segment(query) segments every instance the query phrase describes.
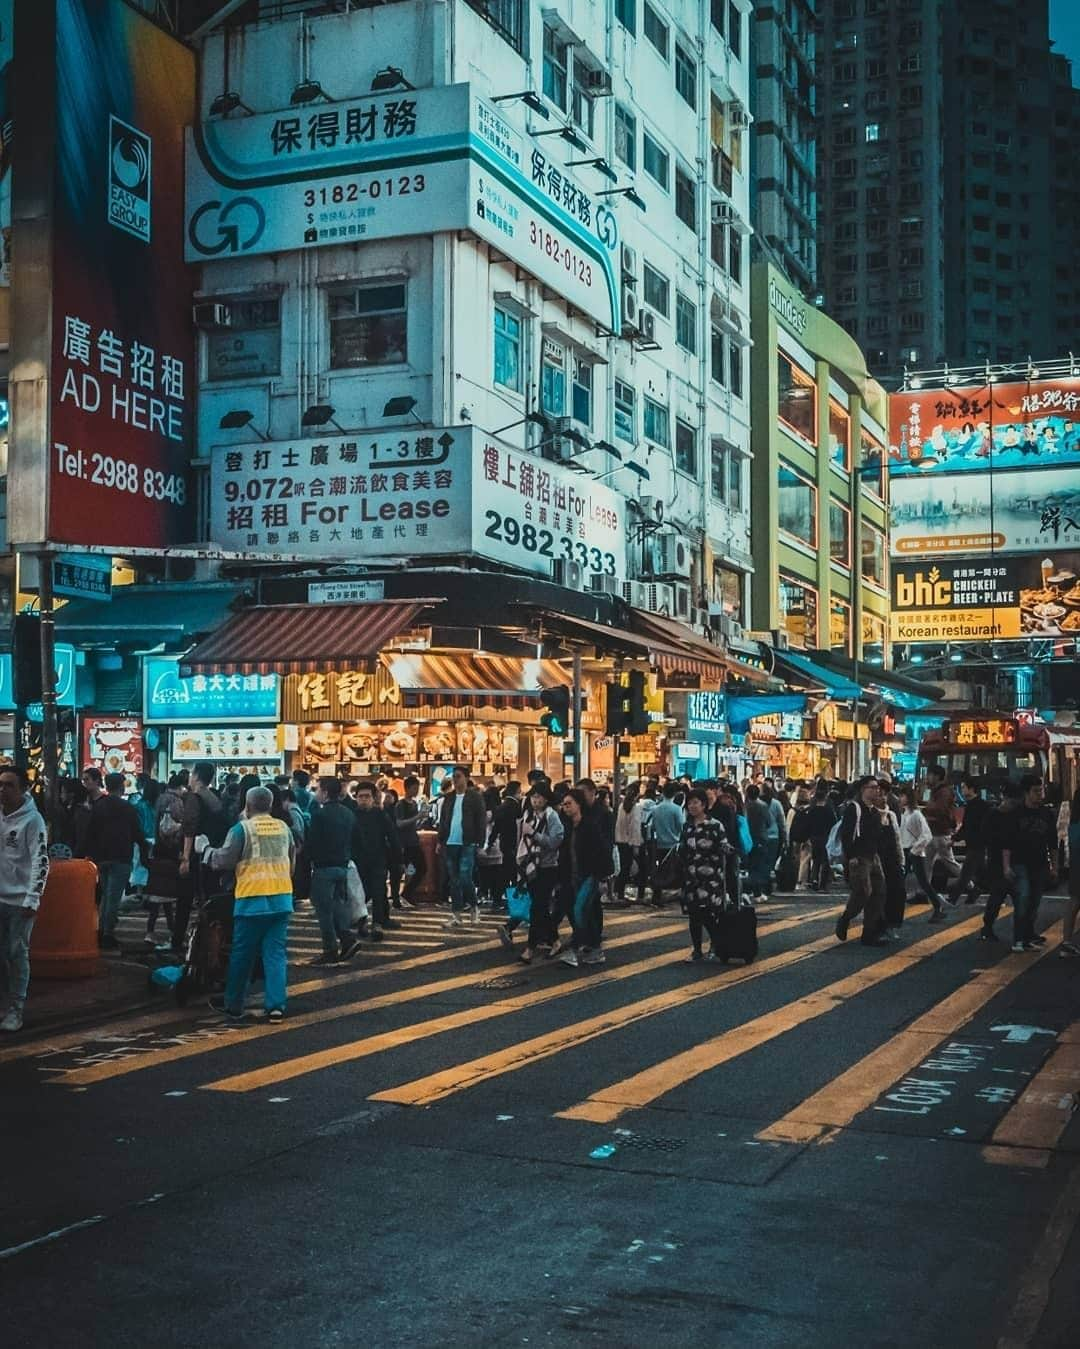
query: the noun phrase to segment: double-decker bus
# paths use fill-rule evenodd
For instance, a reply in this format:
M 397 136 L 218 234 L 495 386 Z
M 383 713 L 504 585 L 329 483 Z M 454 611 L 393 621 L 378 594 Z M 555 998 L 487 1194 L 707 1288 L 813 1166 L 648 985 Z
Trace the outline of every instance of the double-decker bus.
M 918 751 L 917 778 L 921 783 L 932 763 L 946 767 L 950 782 L 958 783 L 966 776 L 973 777 L 986 792 L 995 794 L 1005 780 L 1017 780 L 1025 774 L 1037 773 L 1048 783 L 1059 787 L 1063 799 L 1069 800 L 1080 782 L 1080 729 L 1051 727 L 1038 720 L 980 711 L 953 714 L 937 729 L 924 732 Z

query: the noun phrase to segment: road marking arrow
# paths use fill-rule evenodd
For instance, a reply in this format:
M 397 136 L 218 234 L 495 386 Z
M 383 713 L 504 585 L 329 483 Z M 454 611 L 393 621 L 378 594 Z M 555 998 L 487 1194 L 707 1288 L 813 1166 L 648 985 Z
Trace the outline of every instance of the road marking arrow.
M 1057 1036 L 1055 1031 L 1032 1026 L 1004 1024 L 991 1026 L 991 1032 L 1005 1032 L 1005 1042 L 1028 1043 L 1035 1035 L 1044 1035 Z

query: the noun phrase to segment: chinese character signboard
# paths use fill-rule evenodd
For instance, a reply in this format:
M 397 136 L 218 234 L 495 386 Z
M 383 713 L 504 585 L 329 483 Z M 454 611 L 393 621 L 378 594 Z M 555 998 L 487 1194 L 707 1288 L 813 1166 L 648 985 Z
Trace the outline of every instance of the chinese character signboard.
M 110 557 L 97 554 L 60 554 L 53 557 L 53 593 L 58 596 L 79 597 L 108 602 L 112 597 L 112 562 Z
M 726 721 L 726 695 L 717 691 L 701 691 L 688 694 L 686 702 L 687 736 L 696 744 L 727 744 L 729 739 Z
M 12 542 L 157 547 L 194 540 L 189 481 L 194 402 L 190 275 L 183 265 L 183 128 L 194 120 L 194 53 L 121 0 L 35 0 L 16 5 L 17 41 L 21 55 L 15 78 L 21 168 L 15 176 L 15 304 L 51 311 L 51 322 L 15 323 L 9 528 Z
M 1048 547 L 1080 549 L 1080 379 L 1065 379 L 1019 384 L 996 384 L 979 389 L 944 389 L 895 394 L 891 401 L 890 489 L 893 557 L 931 558 L 958 554 L 985 555 L 994 551 L 1040 553 Z
M 263 721 L 276 722 L 278 717 L 280 680 L 275 674 L 180 676 L 178 657 L 145 657 L 143 663 L 145 721 L 149 723 L 196 723 L 204 726 L 219 723 L 234 725 Z
M 618 494 L 554 463 L 505 447 L 472 426 L 412 432 L 401 430 L 369 436 L 254 444 L 214 448 L 211 473 L 211 538 L 221 546 L 251 554 L 331 558 L 424 558 L 470 554 L 548 577 L 556 560 L 577 561 L 588 575 L 625 576 L 625 502 Z
M 1080 553 L 1048 549 L 1045 555 L 996 555 L 991 558 L 893 559 L 891 571 L 891 634 L 893 642 L 910 643 L 1080 636 Z
M 614 211 L 590 194 L 571 171 L 526 140 L 493 108 L 462 85 L 372 95 L 364 99 L 203 123 L 189 132 L 186 257 L 193 261 L 466 229 L 501 251 L 588 315 L 617 330 L 621 314 L 614 259 L 619 239 Z

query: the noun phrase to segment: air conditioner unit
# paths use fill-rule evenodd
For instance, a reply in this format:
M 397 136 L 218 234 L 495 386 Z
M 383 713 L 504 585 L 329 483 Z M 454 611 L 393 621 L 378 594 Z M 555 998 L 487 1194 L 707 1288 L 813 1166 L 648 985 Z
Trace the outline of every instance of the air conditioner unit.
M 643 341 L 651 343 L 655 341 L 655 315 L 650 311 L 642 309 L 639 315 L 639 330 Z
M 714 618 L 713 625 L 726 641 L 742 641 L 744 637 L 744 629 L 740 623 L 727 615 L 721 614 L 718 618 Z M 714 606 L 709 606 L 711 611 Z
M 788 633 L 784 630 L 772 630 L 771 634 L 772 644 L 775 650 L 784 651 L 789 649 L 790 643 Z
M 622 293 L 622 320 L 624 329 L 630 328 L 637 332 L 640 312 L 637 292 L 629 287 L 624 286 Z
M 658 532 L 652 539 L 652 571 L 655 576 L 687 578 L 691 575 L 692 559 L 689 541 L 677 531 L 665 529 Z
M 729 119 L 732 127 L 737 128 L 747 128 L 750 124 L 750 118 L 745 108 L 737 102 L 729 104 L 728 113 Z
M 637 259 L 635 250 L 627 244 L 622 244 L 620 249 L 621 269 L 624 280 L 628 278 L 637 279 Z
M 197 302 L 192 309 L 192 319 L 195 327 L 204 330 L 224 329 L 231 326 L 231 311 L 229 305 L 218 302 Z
M 711 208 L 711 220 L 713 224 L 732 223 L 737 219 L 737 213 L 730 202 L 713 202 Z
M 674 585 L 672 589 L 674 598 L 674 607 L 673 612 L 674 616 L 687 622 L 692 622 L 696 616 L 692 600 L 692 591 L 690 585 Z
M 553 564 L 553 579 L 556 584 L 572 590 L 579 591 L 584 590 L 585 580 L 585 574 L 582 566 L 578 561 L 563 559 L 556 559 Z
M 647 583 L 637 580 L 622 581 L 622 597 L 625 603 L 639 609 L 648 609 L 649 592 L 650 588 Z
M 595 593 L 603 593 L 615 596 L 621 594 L 626 583 L 620 583 L 616 577 L 594 572 L 589 578 L 589 590 Z
M 644 607 L 651 612 L 670 617 L 674 616 L 675 608 L 674 588 L 670 585 L 648 582 L 644 584 L 646 602 Z
M 590 68 L 585 71 L 583 83 L 586 92 L 593 97 L 602 97 L 612 93 L 612 77 L 607 70 L 600 68 Z
M 665 509 L 663 499 L 659 497 L 650 495 L 643 495 L 638 500 L 638 504 L 642 513 L 646 520 L 659 524 L 663 522 Z

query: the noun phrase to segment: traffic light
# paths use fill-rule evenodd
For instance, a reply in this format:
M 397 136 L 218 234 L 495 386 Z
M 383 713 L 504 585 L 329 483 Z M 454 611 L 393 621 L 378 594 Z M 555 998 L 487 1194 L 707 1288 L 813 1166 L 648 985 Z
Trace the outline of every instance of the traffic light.
M 644 672 L 635 670 L 629 673 L 627 695 L 626 730 L 633 736 L 648 734 L 650 725 L 647 703 L 647 694 L 648 690 L 647 677 Z
M 38 614 L 20 613 L 13 619 L 12 646 L 12 666 L 13 700 L 17 706 L 24 707 L 28 704 L 42 701 L 41 664 L 41 622 Z
M 626 728 L 626 711 L 625 707 L 627 692 L 626 687 L 621 682 L 617 681 L 607 684 L 606 710 L 605 731 L 607 735 L 616 736 L 623 734 Z
M 553 737 L 566 738 L 569 732 L 571 691 L 568 686 L 557 686 L 542 691 L 540 697 L 541 704 L 546 709 L 540 720 L 540 724 Z

